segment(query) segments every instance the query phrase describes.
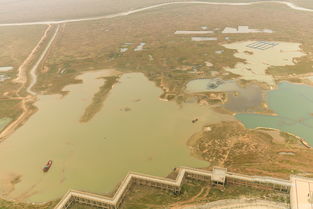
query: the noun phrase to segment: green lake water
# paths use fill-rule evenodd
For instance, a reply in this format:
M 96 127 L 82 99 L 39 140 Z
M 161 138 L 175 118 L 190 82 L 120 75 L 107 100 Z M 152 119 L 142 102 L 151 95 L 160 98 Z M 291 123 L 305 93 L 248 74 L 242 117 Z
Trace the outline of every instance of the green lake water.
M 313 88 L 307 85 L 293 84 L 287 82 L 283 82 L 279 84 L 278 89 L 271 91 L 267 94 L 267 100 L 269 107 L 278 116 L 271 116 L 259 114 L 239 114 L 235 116 L 244 123 L 246 127 L 250 128 L 263 127 L 273 128 L 292 133 L 305 139 L 309 144 L 313 145 L 313 115 L 312 117 L 313 109 Z
M 165 176 L 175 167 L 180 166 L 205 167 L 207 163 L 191 156 L 186 143 L 187 139 L 194 133 L 200 130 L 205 123 L 213 123 L 233 118 L 230 116 L 222 115 L 213 111 L 210 107 L 196 104 L 184 104 L 180 106 L 173 102 L 166 102 L 159 99 L 162 91 L 146 78 L 143 74 L 133 73 L 123 75 L 111 91 L 99 113 L 89 123 L 80 123 L 79 121 L 86 107 L 91 103 L 93 96 L 98 90 L 104 81 L 96 78 L 105 75 L 106 71 L 85 73 L 80 78 L 84 83 L 67 86 L 64 90 L 70 93 L 64 97 L 56 95 L 48 96 L 40 96 L 36 106 L 40 109 L 28 121 L 6 140 L 0 144 L 0 191 L 3 196 L 24 201 L 40 202 L 60 198 L 68 189 L 75 189 L 98 193 L 111 192 L 130 170 L 154 175 Z M 43 173 L 42 168 L 49 159 L 53 160 L 53 164 L 48 173 Z M 19 175 L 21 181 L 13 186 L 8 183 Z M 198 116 L 199 122 L 194 124 L 190 121 Z

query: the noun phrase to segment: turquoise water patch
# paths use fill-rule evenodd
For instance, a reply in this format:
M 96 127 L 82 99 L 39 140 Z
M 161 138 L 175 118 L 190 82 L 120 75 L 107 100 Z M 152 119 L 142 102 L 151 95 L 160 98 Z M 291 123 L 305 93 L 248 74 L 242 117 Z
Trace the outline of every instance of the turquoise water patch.
M 308 85 L 292 84 L 287 82 L 283 82 L 279 84 L 278 89 L 268 92 L 266 99 L 270 109 L 278 116 L 272 116 L 260 114 L 240 114 L 236 115 L 237 119 L 243 122 L 247 128 L 265 127 L 279 129 L 279 130 L 291 133 L 301 137 L 308 141 L 309 145 L 313 145 L 313 87 L 307 86 Z
M 0 121 L 0 131 L 4 130 L 2 129 L 6 127 L 5 126 L 9 124 L 10 123 L 12 119 L 10 118 L 1 118 Z

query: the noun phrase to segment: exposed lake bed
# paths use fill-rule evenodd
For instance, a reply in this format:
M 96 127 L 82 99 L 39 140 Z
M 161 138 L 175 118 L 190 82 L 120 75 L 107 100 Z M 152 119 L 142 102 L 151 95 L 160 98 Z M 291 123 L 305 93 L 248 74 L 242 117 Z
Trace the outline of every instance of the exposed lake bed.
M 254 80 L 259 82 L 268 84 L 270 86 L 275 86 L 274 78 L 270 75 L 266 73 L 267 69 L 272 66 L 279 66 L 294 65 L 294 59 L 304 56 L 306 54 L 300 49 L 301 44 L 297 43 L 281 42 L 275 42 L 276 46 L 271 42 L 263 42 L 248 41 L 244 42 L 237 42 L 229 44 L 224 44 L 223 46 L 229 49 L 233 49 L 238 51 L 233 55 L 246 61 L 241 63 L 236 64 L 235 68 L 225 68 L 225 70 L 240 76 L 243 80 Z M 254 46 L 267 46 L 271 48 L 259 48 Z

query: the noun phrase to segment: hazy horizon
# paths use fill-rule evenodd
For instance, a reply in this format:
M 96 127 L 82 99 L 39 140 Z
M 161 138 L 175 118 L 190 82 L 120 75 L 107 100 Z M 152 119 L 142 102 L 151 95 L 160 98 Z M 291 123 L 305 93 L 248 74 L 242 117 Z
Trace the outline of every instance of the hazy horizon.
M 175 0 L 126 0 L 128 1 L 120 0 L 50 0 L 43 1 L 39 0 L 0 0 L 0 23 L 8 23 L 21 22 L 36 21 L 57 20 L 86 17 L 93 16 L 97 16 L 115 13 L 160 3 L 173 1 Z
M 161 3 L 177 1 L 177 0 L 103 0 L 44 0 L 46 1 L 38 0 L 0 0 L 0 23 L 13 23 L 37 21 L 59 20 L 88 17 L 99 16 L 121 12 L 153 5 Z M 262 1 L 264 0 L 206 0 L 208 2 L 249 2 Z M 299 4 L 302 3 L 307 7 L 307 1 L 305 0 L 298 1 L 288 0 L 282 0 L 284 1 L 288 1 Z M 191 1 L 189 0 L 178 0 L 181 1 Z M 205 0 L 199 0 L 204 2 Z M 269 1 L 273 0 L 266 0 Z

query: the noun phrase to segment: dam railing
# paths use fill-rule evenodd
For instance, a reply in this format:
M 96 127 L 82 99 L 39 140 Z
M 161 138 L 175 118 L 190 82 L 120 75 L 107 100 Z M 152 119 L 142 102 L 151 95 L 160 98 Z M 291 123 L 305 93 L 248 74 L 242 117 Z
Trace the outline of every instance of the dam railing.
M 185 167 L 177 168 L 178 172 L 175 180 L 167 178 L 159 177 L 143 174 L 132 172 L 128 173 L 112 197 L 100 195 L 81 191 L 72 190 L 68 191 L 54 209 L 65 209 L 70 208 L 73 203 L 77 203 L 84 204 L 100 208 L 115 209 L 119 209 L 130 189 L 134 184 L 139 185 L 143 185 L 160 189 L 176 193 L 180 193 L 183 182 L 187 179 L 202 181 L 212 183 L 211 178 L 215 175 L 214 172 L 206 170 Z M 271 189 L 282 192 L 290 192 L 291 182 L 287 180 L 258 176 L 250 176 L 226 172 L 225 172 L 224 176 L 226 184 L 244 185 L 264 189 Z

